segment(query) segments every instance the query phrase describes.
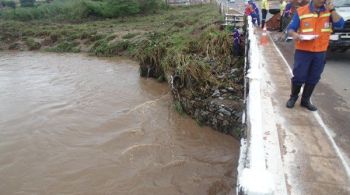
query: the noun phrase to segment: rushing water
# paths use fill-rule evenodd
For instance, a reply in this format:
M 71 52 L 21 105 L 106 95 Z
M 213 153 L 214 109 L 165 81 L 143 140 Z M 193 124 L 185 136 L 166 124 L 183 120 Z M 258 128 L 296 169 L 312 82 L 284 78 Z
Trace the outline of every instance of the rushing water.
M 0 55 L 0 194 L 8 195 L 13 194 L 129 194 L 229 194 L 236 181 L 236 169 L 239 147 L 239 143 L 232 137 L 218 133 L 209 128 L 200 127 L 191 118 L 180 116 L 175 112 L 172 106 L 170 93 L 166 84 L 161 84 L 151 79 L 143 79 L 138 77 L 138 67 L 135 62 L 123 59 L 99 59 L 82 55 L 35 53 L 2 53 Z

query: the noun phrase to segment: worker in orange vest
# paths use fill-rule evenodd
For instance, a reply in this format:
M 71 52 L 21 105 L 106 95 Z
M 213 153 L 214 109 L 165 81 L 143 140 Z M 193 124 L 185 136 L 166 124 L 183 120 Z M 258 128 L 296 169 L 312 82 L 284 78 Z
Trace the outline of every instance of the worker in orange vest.
M 295 52 L 294 59 L 293 76 L 291 80 L 291 94 L 286 106 L 289 108 L 293 108 L 298 98 L 301 87 L 304 85 L 301 101 L 301 106 L 306 108 L 311 111 L 316 111 L 317 107 L 310 103 L 310 98 L 316 85 L 317 84 L 324 69 L 326 58 L 326 53 L 332 28 L 343 28 L 344 24 L 344 19 L 338 15 L 331 0 L 311 0 L 310 3 L 297 9 L 288 28 L 289 35 L 292 36 L 295 42 Z

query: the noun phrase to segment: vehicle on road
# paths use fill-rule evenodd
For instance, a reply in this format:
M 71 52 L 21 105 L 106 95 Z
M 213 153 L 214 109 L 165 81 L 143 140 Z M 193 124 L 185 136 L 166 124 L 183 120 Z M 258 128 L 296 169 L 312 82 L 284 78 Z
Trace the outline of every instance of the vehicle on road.
M 350 0 L 336 0 L 338 1 L 334 1 L 334 3 L 337 13 L 344 18 L 345 23 L 343 29 L 338 29 L 334 28 L 333 31 L 332 35 L 330 37 L 329 50 L 332 51 L 337 51 L 344 52 L 350 48 Z

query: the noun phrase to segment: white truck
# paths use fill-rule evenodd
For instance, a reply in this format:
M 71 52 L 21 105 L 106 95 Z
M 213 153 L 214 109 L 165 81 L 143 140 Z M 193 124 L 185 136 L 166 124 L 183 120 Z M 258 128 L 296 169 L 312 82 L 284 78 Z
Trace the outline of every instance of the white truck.
M 344 52 L 348 49 L 350 49 L 350 0 L 335 0 L 334 3 L 337 13 L 341 16 L 342 16 L 345 22 L 344 27 L 343 29 L 338 29 L 334 28 L 333 31 L 332 35 L 330 37 L 329 50 L 332 51 L 337 51 Z

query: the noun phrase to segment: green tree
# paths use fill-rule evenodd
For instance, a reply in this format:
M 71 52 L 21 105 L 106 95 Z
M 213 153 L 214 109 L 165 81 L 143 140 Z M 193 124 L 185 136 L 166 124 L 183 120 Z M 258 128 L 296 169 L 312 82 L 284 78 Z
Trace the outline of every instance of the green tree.
M 140 9 L 142 13 L 153 13 L 160 9 L 161 5 L 162 2 L 159 0 L 138 0 L 140 5 Z
M 11 0 L 4 0 L 0 2 L 0 4 L 1 4 L 6 7 L 16 8 L 16 4 L 15 1 Z
M 20 3 L 22 7 L 33 7 L 36 1 L 37 0 L 20 0 Z

